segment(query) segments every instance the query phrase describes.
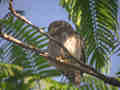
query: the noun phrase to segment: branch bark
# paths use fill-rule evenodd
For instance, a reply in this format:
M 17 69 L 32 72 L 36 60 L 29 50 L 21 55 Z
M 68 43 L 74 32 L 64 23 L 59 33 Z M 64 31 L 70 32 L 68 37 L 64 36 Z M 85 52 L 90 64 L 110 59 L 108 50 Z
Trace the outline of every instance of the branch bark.
M 120 81 L 113 77 L 106 76 L 96 71 L 95 69 L 88 65 L 84 64 L 80 62 L 79 61 L 80 67 L 73 65 L 69 63 L 64 63 L 59 61 L 60 62 L 58 63 L 58 61 L 56 59 L 53 58 L 47 55 L 49 54 L 47 52 L 43 52 L 39 49 L 31 45 L 28 45 L 18 40 L 11 36 L 6 34 L 0 33 L 0 37 L 1 37 L 7 40 L 17 44 L 18 45 L 19 45 L 27 49 L 31 49 L 30 50 L 34 51 L 41 56 L 45 57 L 47 60 L 53 60 L 51 61 L 55 62 L 57 61 L 57 63 L 67 68 L 71 68 L 73 70 L 80 70 L 91 75 L 96 77 L 102 80 L 106 83 L 116 86 L 120 87 Z M 30 25 L 44 35 L 47 36 L 47 37 L 55 42 L 65 50 L 72 58 L 78 62 L 78 60 L 71 55 L 70 52 L 68 52 L 68 51 L 63 45 L 62 46 L 60 42 L 53 38 L 47 33 L 45 33 L 42 29 L 38 29 L 40 28 L 34 25 L 28 20 L 23 16 L 19 15 L 21 14 L 15 13 L 17 12 L 13 9 L 12 4 L 13 0 L 10 0 L 9 4 L 9 8 L 12 14 L 14 15 L 21 20 Z

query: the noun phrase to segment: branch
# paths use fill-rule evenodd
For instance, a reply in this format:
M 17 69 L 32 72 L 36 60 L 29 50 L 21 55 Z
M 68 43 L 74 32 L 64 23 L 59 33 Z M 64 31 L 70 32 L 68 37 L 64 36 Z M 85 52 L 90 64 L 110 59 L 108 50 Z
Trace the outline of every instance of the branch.
M 11 36 L 6 34 L 0 33 L 0 37 L 4 38 L 5 39 L 18 45 L 22 47 L 33 51 L 37 54 L 41 56 L 42 56 L 48 60 L 52 60 L 51 61 L 56 63 L 62 67 L 64 67 L 74 71 L 76 70 L 84 72 L 96 77 L 102 80 L 106 83 L 116 86 L 120 87 L 120 81 L 119 81 L 113 77 L 109 77 L 102 74 L 98 72 L 93 68 L 90 66 L 83 64 L 84 65 L 80 64 L 80 66 L 78 66 L 71 64 L 68 62 L 63 62 L 63 60 L 57 60 L 57 57 L 56 59 L 51 57 L 50 55 L 49 57 L 47 52 L 44 52 L 40 50 L 40 49 L 35 47 L 31 45 L 28 45 L 19 40 L 18 40 Z
M 46 56 L 47 54 L 47 52 L 44 52 L 38 48 L 35 47 L 31 45 L 28 45 L 19 40 L 18 40 L 11 36 L 6 34 L 4 34 L 0 32 L 0 37 L 4 38 L 5 39 L 18 45 L 26 49 L 29 49 L 35 52 L 41 56 Z
M 98 72 L 93 68 L 92 67 L 85 64 L 84 64 L 72 56 L 68 51 L 62 44 L 47 33 L 43 31 L 43 30 L 38 27 L 34 25 L 28 20 L 23 16 L 19 15 L 21 14 L 15 13 L 17 12 L 13 9 L 12 4 L 13 0 L 10 0 L 9 4 L 9 8 L 12 14 L 14 15 L 21 20 L 30 25 L 41 33 L 46 36 L 50 39 L 52 40 L 66 51 L 72 59 L 76 60 L 80 65 L 79 67 L 71 64 L 70 63 L 66 63 L 62 64 L 64 63 L 60 61 L 58 62 L 56 59 L 49 56 L 47 55 L 49 54 L 44 53 L 38 49 L 32 46 L 24 44 L 24 43 L 12 37 L 7 35 L 8 34 L 1 34 L 0 36 L 7 40 L 11 41 L 25 48 L 30 49 L 36 52 L 37 54 L 39 51 L 39 55 L 44 57 L 49 60 L 56 62 L 56 63 L 61 65 L 61 67 L 63 66 L 67 68 L 71 68 L 73 71 L 76 70 L 80 70 L 91 75 L 96 77 L 102 80 L 106 83 L 116 86 L 120 87 L 120 80 L 119 82 L 116 78 L 112 77 L 109 77 L 102 74 Z

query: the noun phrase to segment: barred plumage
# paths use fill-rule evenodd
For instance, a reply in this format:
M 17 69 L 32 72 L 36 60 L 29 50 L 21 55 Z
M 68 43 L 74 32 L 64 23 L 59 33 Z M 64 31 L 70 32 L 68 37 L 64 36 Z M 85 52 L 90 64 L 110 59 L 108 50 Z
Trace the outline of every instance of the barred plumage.
M 48 31 L 48 33 L 52 36 L 67 48 L 68 51 L 76 58 L 82 62 L 85 63 L 84 50 L 84 42 L 80 36 L 80 35 L 76 33 L 70 24 L 65 21 L 56 21 L 52 22 L 49 26 Z M 83 73 L 84 72 L 79 71 L 75 70 L 77 71 L 68 70 L 68 68 L 62 67 L 56 63 L 52 62 L 49 62 L 49 63 L 54 65 L 55 67 L 56 65 L 56 69 L 65 73 L 63 74 L 74 84 L 78 86 L 79 84 L 80 86 L 80 79 Z M 61 56 L 63 58 L 69 57 L 67 53 L 62 49 L 64 48 L 62 48 L 53 41 L 51 40 L 49 40 L 48 47 L 48 55 L 54 58 Z M 74 60 L 70 58 L 66 60 L 73 64 L 78 65 L 80 64 L 74 61 L 76 60 Z

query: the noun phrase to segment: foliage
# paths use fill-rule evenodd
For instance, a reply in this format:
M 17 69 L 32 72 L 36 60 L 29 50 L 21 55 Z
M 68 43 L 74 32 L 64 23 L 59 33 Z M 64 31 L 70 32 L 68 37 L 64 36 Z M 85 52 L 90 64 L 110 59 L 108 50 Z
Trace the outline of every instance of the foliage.
M 85 48 L 87 64 L 89 64 L 93 66 L 97 71 L 104 73 L 108 73 L 110 70 L 110 56 L 119 51 L 119 36 L 118 34 L 119 32 L 116 27 L 118 23 L 117 20 L 117 15 L 118 9 L 117 0 L 64 0 L 59 0 L 62 7 L 65 8 L 69 15 L 69 19 L 72 20 L 76 27 L 76 31 L 83 37 L 84 37 L 86 44 L 86 50 Z M 44 81 L 47 88 L 63 88 L 67 89 L 69 88 L 73 88 L 75 87 L 71 84 L 67 84 L 53 80 L 52 81 L 51 76 L 55 76 L 60 75 L 55 69 L 50 66 L 44 58 L 29 50 L 23 48 L 13 43 L 7 41 L 1 38 L 0 39 L 0 71 L 0 89 L 11 90 L 29 90 L 35 86 L 37 82 L 41 85 L 42 85 Z M 3 19 L 0 19 L 0 25 L 2 25 L 2 32 L 6 33 L 26 43 L 34 46 L 43 50 L 47 49 L 48 41 L 47 37 L 44 36 L 34 29 L 20 20 L 15 18 L 14 16 L 10 16 Z M 96 78 L 89 75 L 85 75 L 81 80 L 82 81 L 86 84 L 87 82 L 87 86 L 85 86 L 81 87 L 81 90 L 90 90 L 88 89 L 97 90 L 119 90 L 117 89 L 119 88 L 104 84 L 104 82 Z M 41 82 L 37 81 L 40 80 Z M 2 0 L 0 0 L 1 3 Z M 118 74 L 120 74 L 119 71 Z
M 110 72 L 110 67 L 111 63 L 110 56 L 117 52 L 116 49 L 119 45 L 119 32 L 116 27 L 118 24 L 117 17 L 118 9 L 117 0 L 104 0 L 106 1 L 100 0 L 60 0 L 60 5 L 66 9 L 66 10 L 69 14 L 69 19 L 72 20 L 76 27 L 76 31 L 79 32 L 82 37 L 84 37 L 86 44 L 86 59 L 88 60 L 88 64 L 89 64 L 96 68 L 99 72 L 103 72 L 106 73 Z M 99 85 L 100 87 L 100 84 Z

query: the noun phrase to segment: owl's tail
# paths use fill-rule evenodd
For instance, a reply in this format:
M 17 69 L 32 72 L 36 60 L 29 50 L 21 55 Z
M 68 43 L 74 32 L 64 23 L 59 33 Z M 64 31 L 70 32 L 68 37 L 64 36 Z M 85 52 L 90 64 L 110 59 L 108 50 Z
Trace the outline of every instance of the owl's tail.
M 64 72 L 64 75 L 68 78 L 70 82 L 74 84 L 75 86 L 79 87 L 80 85 L 80 81 L 81 83 L 80 78 L 82 77 L 82 73 L 77 71 L 75 72 Z

